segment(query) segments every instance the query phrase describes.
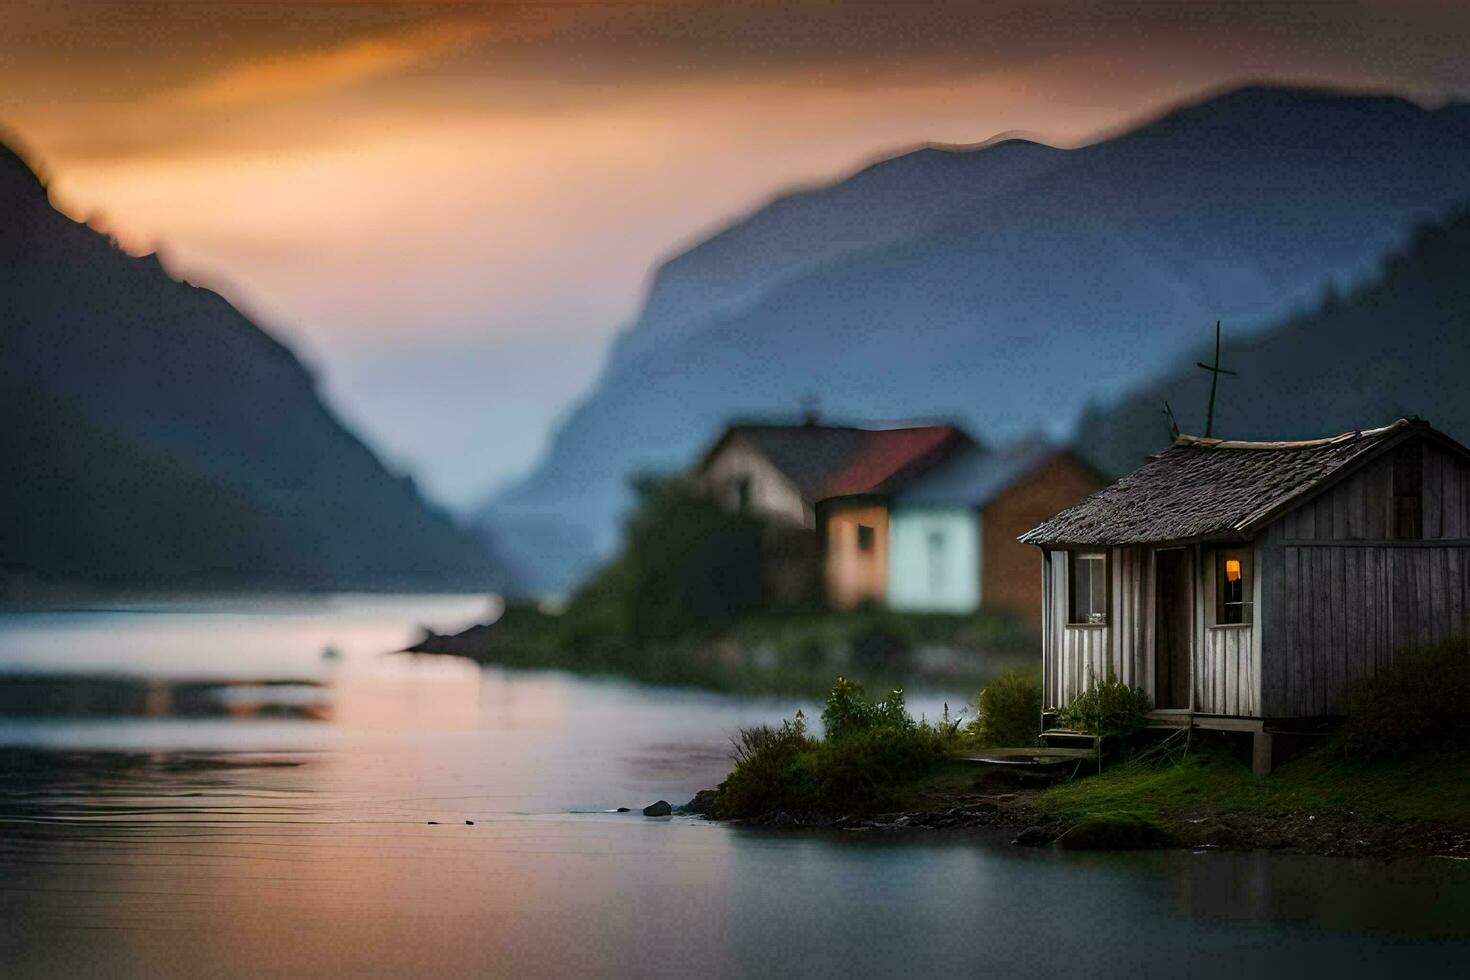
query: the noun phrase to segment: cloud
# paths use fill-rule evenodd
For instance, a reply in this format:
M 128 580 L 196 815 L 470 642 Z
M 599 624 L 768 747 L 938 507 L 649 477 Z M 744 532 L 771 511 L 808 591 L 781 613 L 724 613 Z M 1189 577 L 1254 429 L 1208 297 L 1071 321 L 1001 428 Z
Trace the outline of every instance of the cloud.
M 358 38 L 318 50 L 278 55 L 263 60 L 240 64 L 189 86 L 160 94 L 159 101 L 204 108 L 235 107 L 293 100 L 349 87 L 363 81 L 409 69 L 464 48 L 489 33 L 491 26 L 487 21 L 459 18 L 427 22 L 393 32 Z

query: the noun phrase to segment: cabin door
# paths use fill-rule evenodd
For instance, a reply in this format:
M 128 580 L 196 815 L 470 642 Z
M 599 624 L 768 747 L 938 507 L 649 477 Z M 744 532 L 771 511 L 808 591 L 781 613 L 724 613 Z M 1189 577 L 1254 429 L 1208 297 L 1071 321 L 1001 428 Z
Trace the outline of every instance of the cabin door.
M 1187 709 L 1190 705 L 1190 650 L 1192 630 L 1192 554 L 1188 549 L 1164 549 L 1155 553 L 1155 640 L 1154 701 L 1157 708 Z

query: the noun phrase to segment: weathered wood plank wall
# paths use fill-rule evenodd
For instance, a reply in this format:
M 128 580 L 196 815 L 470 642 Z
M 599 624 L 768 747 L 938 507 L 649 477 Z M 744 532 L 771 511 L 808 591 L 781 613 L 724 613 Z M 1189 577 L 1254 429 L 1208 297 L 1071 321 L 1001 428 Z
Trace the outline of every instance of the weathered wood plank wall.
M 1044 559 L 1044 585 L 1049 611 L 1043 622 L 1043 684 L 1047 709 L 1063 707 L 1089 686 L 1091 677 L 1102 678 L 1110 672 L 1131 686 L 1140 686 L 1152 693 L 1153 604 L 1151 552 L 1141 547 L 1111 548 L 1109 622 L 1106 627 L 1070 625 L 1067 621 L 1068 572 L 1066 551 L 1047 552 Z
M 1393 458 L 1387 456 L 1376 461 L 1329 490 L 1281 517 L 1283 536 L 1291 540 L 1352 540 L 1387 541 L 1391 536 Z M 1470 465 L 1435 444 L 1425 443 L 1422 465 L 1422 516 L 1423 538 L 1432 540 L 1470 538 Z
M 1054 627 L 1058 602 L 1052 586 L 1052 574 L 1053 552 L 1046 550 L 1041 551 L 1041 587 L 1043 602 L 1043 611 L 1041 627 L 1042 647 L 1042 667 L 1043 711 L 1051 707 L 1049 695 L 1053 688 L 1053 676 L 1055 669 L 1055 653 L 1057 649 L 1057 640 Z
M 1206 628 L 1204 643 L 1196 649 L 1192 667 L 1194 703 L 1193 710 L 1198 713 L 1254 717 L 1259 715 L 1259 704 L 1256 684 L 1256 655 L 1253 640 L 1253 627 L 1248 625 Z
M 1207 547 L 1201 549 L 1196 587 L 1200 598 L 1196 637 L 1191 659 L 1192 708 L 1196 713 L 1259 717 L 1259 647 L 1255 640 L 1255 624 L 1221 625 L 1216 623 L 1217 605 L 1217 550 Z M 1252 580 L 1259 582 L 1259 557 L 1252 561 Z M 1253 616 L 1258 606 L 1258 593 L 1254 586 L 1251 598 Z
M 1436 644 L 1451 637 L 1470 635 L 1470 546 L 1342 546 L 1317 544 L 1284 546 L 1280 587 L 1286 592 L 1284 614 L 1275 620 L 1265 648 L 1270 680 L 1262 698 L 1269 716 L 1292 717 L 1342 713 L 1347 686 L 1354 680 L 1370 676 L 1391 662 L 1397 651 Z
M 1152 696 L 1153 677 L 1152 662 L 1154 621 L 1153 610 L 1153 575 L 1151 550 L 1138 546 L 1111 548 L 1110 644 L 1109 662 L 1116 676 L 1130 686 L 1142 687 Z
M 1065 626 L 1058 668 L 1058 685 L 1049 707 L 1064 707 L 1078 694 L 1086 690 L 1094 678 L 1101 679 L 1106 676 L 1110 668 L 1109 643 L 1110 626 Z
M 1470 466 L 1438 445 L 1423 444 L 1422 541 L 1392 542 L 1392 458 L 1381 459 L 1267 527 L 1260 541 L 1262 585 L 1261 629 L 1262 711 L 1269 717 L 1292 717 L 1342 713 L 1347 686 L 1392 662 L 1395 651 L 1433 644 L 1470 631 Z
M 1424 454 L 1423 497 L 1425 539 L 1461 539 L 1470 537 L 1470 467 L 1460 458 L 1433 444 L 1428 444 Z

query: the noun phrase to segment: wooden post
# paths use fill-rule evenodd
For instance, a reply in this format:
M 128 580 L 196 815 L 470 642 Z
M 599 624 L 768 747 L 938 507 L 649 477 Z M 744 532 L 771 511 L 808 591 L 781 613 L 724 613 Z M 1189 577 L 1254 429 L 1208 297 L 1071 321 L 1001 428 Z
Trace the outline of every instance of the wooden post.
M 1263 729 L 1253 733 L 1252 752 L 1252 766 L 1253 774 L 1259 778 L 1268 776 L 1272 769 L 1272 734 Z

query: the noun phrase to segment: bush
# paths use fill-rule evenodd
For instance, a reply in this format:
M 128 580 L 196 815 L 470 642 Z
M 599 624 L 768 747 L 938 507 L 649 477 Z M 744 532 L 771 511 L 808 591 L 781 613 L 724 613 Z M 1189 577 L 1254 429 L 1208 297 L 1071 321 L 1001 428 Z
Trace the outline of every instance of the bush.
M 895 689 L 883 700 L 874 702 L 867 699 L 862 684 L 839 676 L 827 699 L 822 715 L 825 736 L 831 740 L 840 740 L 876 730 L 902 732 L 913 728 L 916 724 L 906 711 L 903 690 Z
M 819 743 L 808 735 L 804 715 L 799 711 L 795 718 L 784 722 L 779 728 L 763 725 L 741 729 L 732 741 L 735 767 L 719 787 L 716 811 L 721 818 L 757 815 L 776 809 L 808 809 L 816 790 L 811 778 L 812 755 Z
M 979 744 L 987 746 L 1032 746 L 1039 735 L 1043 698 L 1040 678 L 1033 671 L 1011 670 L 999 677 L 980 692 L 977 698 L 978 717 L 969 727 L 969 732 Z
M 1094 735 L 1127 737 L 1137 733 L 1145 726 L 1147 713 L 1151 710 L 1151 704 L 1146 694 L 1139 688 L 1129 688 L 1110 671 L 1102 681 L 1090 674 L 1091 685 L 1058 713 L 1057 721 L 1059 726 Z
M 925 775 L 951 754 L 956 740 L 940 727 L 912 722 L 905 728 L 876 728 L 843 739 L 823 741 L 816 750 L 812 772 L 817 790 L 817 800 L 804 809 L 836 813 L 883 811 L 898 806 L 903 788 Z
M 1439 748 L 1470 748 L 1470 642 L 1461 637 L 1418 652 L 1400 655 L 1389 668 L 1348 688 L 1347 715 L 1340 744 L 1349 754 L 1370 759 L 1402 758 L 1430 745 Z
M 734 769 L 719 786 L 716 813 L 721 818 L 752 817 L 782 811 L 797 813 L 821 812 L 830 814 L 874 812 L 893 805 L 905 787 L 924 776 L 950 755 L 958 740 L 957 725 L 946 719 L 937 725 L 914 720 L 904 708 L 902 692 L 896 691 L 880 702 L 869 701 L 858 684 L 839 677 L 822 714 L 827 736 L 820 740 L 810 737 L 801 713 L 778 728 L 763 725 L 741 730 L 734 740 Z

